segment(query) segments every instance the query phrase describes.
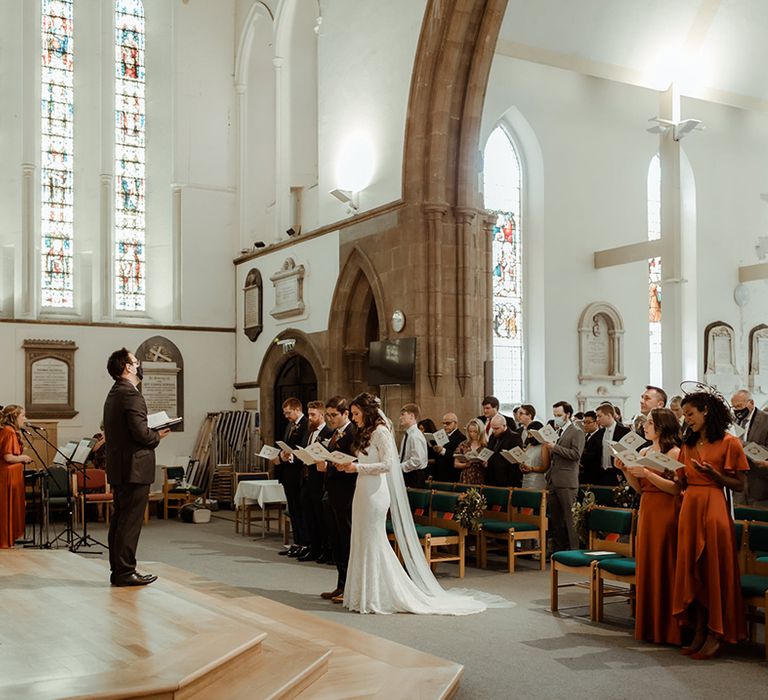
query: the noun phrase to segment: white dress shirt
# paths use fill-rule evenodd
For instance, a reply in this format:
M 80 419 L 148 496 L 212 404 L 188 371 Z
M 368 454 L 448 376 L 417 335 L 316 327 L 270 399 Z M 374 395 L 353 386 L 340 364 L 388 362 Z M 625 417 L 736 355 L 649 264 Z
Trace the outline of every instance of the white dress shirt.
M 426 468 L 428 460 L 427 443 L 423 434 L 416 423 L 407 429 L 400 446 L 400 455 L 402 470 L 408 472 Z

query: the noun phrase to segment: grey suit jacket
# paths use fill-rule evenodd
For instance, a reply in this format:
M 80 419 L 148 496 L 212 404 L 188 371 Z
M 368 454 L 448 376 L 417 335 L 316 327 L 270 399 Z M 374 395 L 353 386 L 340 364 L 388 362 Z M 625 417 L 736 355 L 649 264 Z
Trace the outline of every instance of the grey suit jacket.
M 561 435 L 552 449 L 550 468 L 547 472 L 547 480 L 550 488 L 578 488 L 579 482 L 579 465 L 585 442 L 585 436 L 584 432 L 571 423 Z
M 750 470 L 747 477 L 748 481 L 748 492 L 750 501 L 768 499 L 768 469 L 756 467 L 750 459 Z M 768 413 L 762 410 L 756 408 L 750 424 L 749 431 L 747 436 L 745 442 L 754 442 L 768 448 Z

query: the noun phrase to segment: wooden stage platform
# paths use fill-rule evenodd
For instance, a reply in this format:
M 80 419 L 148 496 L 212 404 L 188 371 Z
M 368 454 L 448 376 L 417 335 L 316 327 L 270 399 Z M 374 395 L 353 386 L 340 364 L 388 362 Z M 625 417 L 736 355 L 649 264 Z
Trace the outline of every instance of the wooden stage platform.
M 161 578 L 149 587 L 117 588 L 109 585 L 106 564 L 63 551 L 0 550 L 0 699 L 51 700 L 55 698 L 140 698 L 155 700 L 176 698 L 188 700 L 244 698 L 450 698 L 458 687 L 462 666 L 409 648 L 169 566 L 153 564 L 151 570 Z

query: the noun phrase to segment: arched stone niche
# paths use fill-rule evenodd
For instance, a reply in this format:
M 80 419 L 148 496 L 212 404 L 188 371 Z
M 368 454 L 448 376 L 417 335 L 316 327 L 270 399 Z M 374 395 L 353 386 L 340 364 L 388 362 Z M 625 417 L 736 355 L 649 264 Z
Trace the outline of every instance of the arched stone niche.
M 616 308 L 605 302 L 594 302 L 585 308 L 580 317 L 578 326 L 579 342 L 579 380 L 581 384 L 592 381 L 609 381 L 616 385 L 623 384 L 626 378 L 623 372 L 623 345 L 624 325 L 621 316 Z

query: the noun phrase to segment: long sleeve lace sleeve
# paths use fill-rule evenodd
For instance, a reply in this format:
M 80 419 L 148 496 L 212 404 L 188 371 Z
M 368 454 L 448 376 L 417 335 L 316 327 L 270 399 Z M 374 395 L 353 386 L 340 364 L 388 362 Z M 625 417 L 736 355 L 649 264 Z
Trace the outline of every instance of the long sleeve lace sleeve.
M 358 472 L 361 474 L 379 474 L 388 472 L 396 466 L 399 467 L 399 460 L 393 439 L 387 429 L 380 426 L 375 429 L 371 437 L 371 444 L 369 447 L 369 452 L 377 461 L 364 463 L 359 461 L 358 465 Z

